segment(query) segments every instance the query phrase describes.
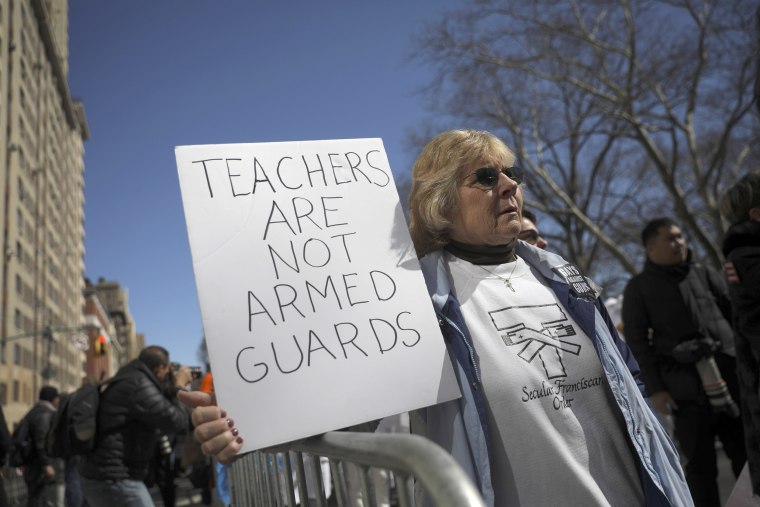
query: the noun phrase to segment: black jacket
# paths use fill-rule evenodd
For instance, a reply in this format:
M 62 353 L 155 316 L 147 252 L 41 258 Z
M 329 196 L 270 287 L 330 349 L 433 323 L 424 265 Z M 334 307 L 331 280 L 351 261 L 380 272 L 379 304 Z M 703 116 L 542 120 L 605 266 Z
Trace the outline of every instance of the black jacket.
M 142 361 L 137 359 L 122 367 L 113 378 L 101 396 L 98 415 L 96 445 L 94 450 L 83 458 L 78 469 L 83 476 L 98 480 L 144 479 L 147 473 L 149 461 L 156 447 L 158 435 L 157 430 L 179 434 L 187 432 L 189 425 L 189 412 L 176 398 L 176 391 L 167 392 L 162 384 Z
M 723 251 L 729 261 L 733 263 L 740 280 L 738 284 L 730 284 L 736 340 L 736 351 L 737 371 L 741 394 L 742 411 L 750 473 L 754 493 L 760 495 L 760 326 L 760 222 L 745 221 L 735 224 L 728 230 L 723 247 Z
M 56 459 L 48 457 L 45 448 L 45 438 L 53 415 L 57 411 L 52 403 L 44 401 L 38 401 L 25 417 L 28 420 L 34 449 L 31 460 L 34 466 L 42 467 L 55 464 Z
M 730 323 L 731 313 L 727 286 L 723 275 L 710 268 L 689 261 L 675 266 L 663 266 L 647 261 L 643 272 L 633 277 L 627 285 L 624 293 L 622 314 L 625 338 L 640 365 L 642 378 L 649 394 L 666 390 L 678 402 L 707 402 L 702 383 L 694 365 L 678 363 L 672 356 L 672 349 L 681 342 L 705 335 L 720 343 L 722 352 L 715 354 L 716 361 L 733 394 L 736 388 L 734 359 L 734 338 Z

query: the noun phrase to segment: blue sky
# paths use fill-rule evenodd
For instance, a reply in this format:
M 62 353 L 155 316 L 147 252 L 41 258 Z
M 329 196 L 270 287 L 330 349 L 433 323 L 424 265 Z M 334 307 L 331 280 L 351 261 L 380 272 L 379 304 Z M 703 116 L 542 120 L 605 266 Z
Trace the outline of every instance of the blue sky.
M 166 345 L 175 361 L 198 365 L 197 350 L 203 333 L 174 157 L 175 145 L 375 137 L 382 137 L 394 174 L 407 174 L 416 155 L 405 146 L 405 135 L 424 119 L 423 99 L 413 93 L 430 78 L 427 70 L 409 61 L 411 37 L 461 1 L 445 0 L 363 2 L 343 0 L 312 2 L 161 0 L 72 0 L 69 7 L 70 53 L 69 83 L 72 95 L 84 102 L 92 137 L 85 145 L 86 275 L 95 282 L 99 277 L 118 281 L 129 290 L 129 305 L 139 331 L 145 333 L 147 343 Z

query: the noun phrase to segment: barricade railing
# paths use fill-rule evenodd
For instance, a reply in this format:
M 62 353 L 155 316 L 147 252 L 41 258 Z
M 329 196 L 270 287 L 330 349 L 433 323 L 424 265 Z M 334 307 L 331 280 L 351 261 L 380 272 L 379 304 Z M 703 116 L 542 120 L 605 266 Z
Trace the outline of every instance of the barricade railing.
M 281 447 L 252 452 L 239 457 L 229 472 L 233 506 L 242 507 L 293 507 L 297 505 L 369 507 L 378 506 L 378 492 L 383 504 L 388 505 L 392 502 L 400 507 L 415 507 L 415 480 L 427 497 L 430 504 L 440 507 L 484 507 L 483 499 L 471 480 L 448 453 L 432 441 L 417 435 L 344 432 L 331 432 Z M 376 481 L 377 472 L 390 472 L 383 481 Z M 378 482 L 385 491 L 377 491 Z

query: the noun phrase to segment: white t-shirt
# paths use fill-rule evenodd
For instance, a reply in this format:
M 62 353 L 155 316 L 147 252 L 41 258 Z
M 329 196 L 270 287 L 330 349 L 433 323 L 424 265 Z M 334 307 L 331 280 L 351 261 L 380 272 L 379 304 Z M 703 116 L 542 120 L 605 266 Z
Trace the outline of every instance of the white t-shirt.
M 531 269 L 523 260 L 498 266 L 477 266 L 446 253 L 455 291 L 478 356 L 491 434 L 492 478 L 497 506 L 613 505 L 617 506 L 644 505 L 643 492 L 632 450 L 625 435 L 622 416 L 616 407 L 592 341 L 563 308 L 541 275 Z M 511 288 L 497 274 L 509 280 Z

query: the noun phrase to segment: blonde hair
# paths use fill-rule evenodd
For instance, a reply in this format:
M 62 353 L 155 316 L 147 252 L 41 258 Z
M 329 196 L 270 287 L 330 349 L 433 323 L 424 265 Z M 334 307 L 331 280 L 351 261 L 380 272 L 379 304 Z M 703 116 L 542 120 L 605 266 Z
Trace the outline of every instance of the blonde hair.
M 749 215 L 751 208 L 760 207 L 760 170 L 756 170 L 747 174 L 738 181 L 724 193 L 719 202 L 719 209 L 722 216 L 732 224 L 750 219 Z
M 449 242 L 449 231 L 452 218 L 458 207 L 457 190 L 460 171 L 476 163 L 497 163 L 507 167 L 514 163 L 515 155 L 502 141 L 489 132 L 470 130 L 450 130 L 437 135 L 426 144 L 413 166 L 412 175 L 412 187 L 409 199 L 410 209 L 410 234 L 419 257 L 444 246 Z

